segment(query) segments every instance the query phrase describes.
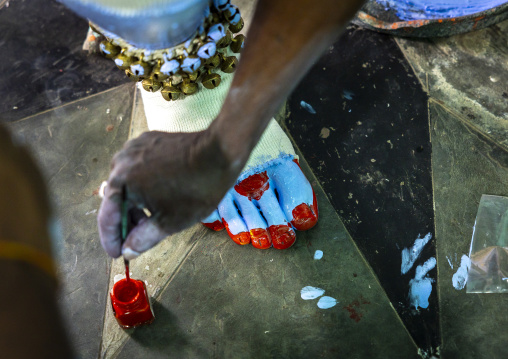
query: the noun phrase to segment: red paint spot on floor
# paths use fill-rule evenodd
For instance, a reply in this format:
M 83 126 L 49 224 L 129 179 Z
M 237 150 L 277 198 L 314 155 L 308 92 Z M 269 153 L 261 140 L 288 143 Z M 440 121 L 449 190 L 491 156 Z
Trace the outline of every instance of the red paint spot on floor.
M 234 187 L 237 192 L 242 195 L 249 198 L 249 200 L 256 199 L 254 200 L 259 200 L 263 194 L 269 187 L 267 172 L 266 171 L 261 173 L 255 174 L 250 176 L 236 185 Z
M 359 311 L 359 308 L 360 310 L 362 304 L 369 304 L 371 303 L 361 296 L 359 300 L 355 300 L 347 306 L 343 307 L 343 309 L 347 310 L 350 314 L 350 318 L 358 322 L 360 321 L 364 314 Z
M 107 126 L 106 129 L 107 132 L 111 132 L 114 128 L 114 125 L 111 124 Z

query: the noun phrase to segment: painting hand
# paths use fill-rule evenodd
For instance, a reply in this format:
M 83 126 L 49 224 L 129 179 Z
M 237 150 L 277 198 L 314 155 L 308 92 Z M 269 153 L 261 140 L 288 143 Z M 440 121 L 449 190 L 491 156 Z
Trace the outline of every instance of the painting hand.
M 234 182 L 237 172 L 231 170 L 229 162 L 223 154 L 216 138 L 208 131 L 188 133 L 170 133 L 151 131 L 127 142 L 121 151 L 116 154 L 112 162 L 112 168 L 98 216 L 99 233 L 103 247 L 109 255 L 116 258 L 122 254 L 128 259 L 132 259 L 141 253 L 153 247 L 168 235 L 179 231 L 199 221 L 214 209 Z M 120 239 L 120 232 L 122 191 L 125 187 L 127 197 L 127 204 L 130 212 L 140 213 L 144 211 L 150 215 L 137 216 L 133 227 L 122 247 Z

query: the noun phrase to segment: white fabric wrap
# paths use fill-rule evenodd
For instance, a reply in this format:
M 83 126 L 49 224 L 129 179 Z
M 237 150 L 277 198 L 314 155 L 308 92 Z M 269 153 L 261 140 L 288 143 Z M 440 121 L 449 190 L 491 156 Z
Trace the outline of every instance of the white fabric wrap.
M 153 93 L 145 91 L 139 82 L 138 87 L 142 97 L 147 124 L 150 131 L 179 132 L 195 132 L 205 130 L 218 115 L 231 84 L 234 74 L 221 73 L 221 83 L 217 88 L 210 90 L 201 86 L 198 92 L 185 98 L 174 101 L 167 101 L 163 99 L 160 92 Z M 246 165 L 241 174 L 239 181 L 254 173 L 258 173 L 282 160 L 297 158 L 291 142 L 276 121 L 272 118 L 258 143 L 253 150 Z

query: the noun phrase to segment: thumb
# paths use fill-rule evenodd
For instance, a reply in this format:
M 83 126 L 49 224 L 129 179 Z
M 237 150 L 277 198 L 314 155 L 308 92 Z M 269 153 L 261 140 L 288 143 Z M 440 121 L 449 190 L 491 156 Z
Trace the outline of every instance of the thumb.
M 137 257 L 142 253 L 153 247 L 166 237 L 169 235 L 159 228 L 153 218 L 145 218 L 139 222 L 130 232 L 125 241 L 122 247 L 122 253 L 125 259 L 131 260 Z

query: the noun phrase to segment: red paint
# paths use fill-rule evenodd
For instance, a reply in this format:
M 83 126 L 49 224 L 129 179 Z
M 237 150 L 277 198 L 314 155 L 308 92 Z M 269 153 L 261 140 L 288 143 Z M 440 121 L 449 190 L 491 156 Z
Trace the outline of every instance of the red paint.
M 268 230 L 272 239 L 273 247 L 277 249 L 286 249 L 292 246 L 295 242 L 296 238 L 294 230 L 290 227 L 286 225 L 273 225 L 268 228 Z
M 258 228 L 250 230 L 250 232 L 251 240 L 252 244 L 255 248 L 262 249 L 267 249 L 271 247 L 272 245 L 271 239 L 269 234 L 266 229 Z
M 241 232 L 235 235 L 230 232 L 228 223 L 222 218 L 225 227 L 227 232 L 231 238 L 234 242 L 240 245 L 245 245 L 250 243 L 251 242 L 251 238 L 249 232 Z
M 154 319 L 154 315 L 151 308 L 145 284 L 139 280 L 130 279 L 126 278 L 116 282 L 111 291 L 110 296 L 114 315 L 120 326 L 125 329 L 136 327 L 145 324 L 150 324 Z
M 259 200 L 263 194 L 269 187 L 267 172 L 264 172 L 255 174 L 248 177 L 242 181 L 238 184 L 234 186 L 235 190 L 240 194 L 252 200 L 252 199 Z
M 292 212 L 293 218 L 291 222 L 294 228 L 298 230 L 303 231 L 307 230 L 315 226 L 318 220 L 318 214 L 317 199 L 313 190 L 313 204 L 309 207 L 307 204 L 303 203 L 294 208 Z
M 219 231 L 224 229 L 225 228 L 222 222 L 218 220 L 214 221 L 216 222 L 210 223 L 206 223 L 202 222 L 203 225 L 215 231 Z
M 356 321 L 357 322 L 359 322 L 363 316 L 363 313 L 361 313 L 357 311 L 360 307 L 361 304 L 369 304 L 371 303 L 365 299 L 366 298 L 361 297 L 361 303 L 360 303 L 359 299 L 354 301 L 346 307 L 342 308 L 345 309 L 349 312 L 350 316 L 350 318 Z

